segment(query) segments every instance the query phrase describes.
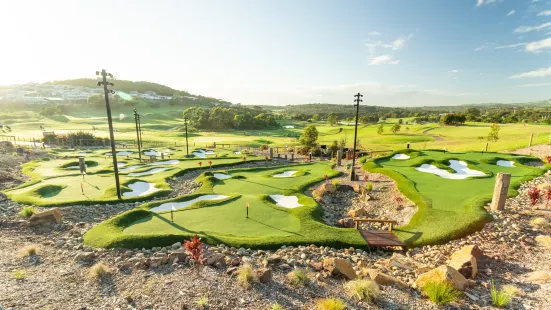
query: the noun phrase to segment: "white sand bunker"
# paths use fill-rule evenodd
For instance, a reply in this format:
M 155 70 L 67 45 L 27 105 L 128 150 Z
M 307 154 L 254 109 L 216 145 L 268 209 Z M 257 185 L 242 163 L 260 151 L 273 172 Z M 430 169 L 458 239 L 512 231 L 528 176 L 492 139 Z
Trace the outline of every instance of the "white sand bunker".
M 296 127 L 292 125 L 285 125 L 287 126 L 282 126 L 286 129 L 293 129 Z
M 120 156 L 127 156 L 133 154 L 133 152 L 127 151 L 123 151 L 115 153 Z M 107 156 L 111 156 L 112 155 L 111 151 L 110 153 L 106 153 Z
M 70 166 L 66 168 L 68 169 L 80 169 L 80 166 L 78 165 L 74 166 Z M 87 167 L 87 165 L 85 164 L 86 169 Z
M 176 202 L 164 203 L 154 208 L 150 209 L 150 211 L 155 212 L 169 211 L 170 210 L 174 207 L 176 209 L 180 209 L 185 208 L 191 205 L 196 202 L 200 201 L 209 200 L 207 201 L 220 200 L 228 198 L 229 198 L 229 196 L 221 195 L 204 195 L 188 201 L 180 202 Z
M 228 174 L 218 173 L 214 173 L 214 177 L 220 180 L 228 179 L 232 177 L 232 176 Z
M 138 169 L 139 168 L 144 167 L 141 165 L 134 165 L 129 167 L 119 170 L 121 171 L 119 172 L 126 172 Z M 120 166 L 119 166 L 117 167 L 122 167 Z
M 291 177 L 296 173 L 299 171 L 284 171 L 284 172 L 277 174 L 273 175 L 273 177 L 280 178 Z
M 119 168 L 129 165 L 127 163 L 123 162 L 117 162 L 117 167 Z
M 155 169 L 148 170 L 150 171 L 131 173 L 127 175 L 130 176 L 135 177 L 138 176 L 142 176 L 155 174 L 166 170 L 169 168 L 155 168 Z
M 392 159 L 405 160 L 409 159 L 410 157 L 409 155 L 403 154 L 395 154 L 392 158 Z
M 201 150 L 193 152 L 191 153 L 195 156 L 199 158 L 206 158 L 207 155 L 215 155 L 215 152 L 211 150 L 206 151 L 202 149 Z
M 132 192 L 127 192 L 123 193 L 123 196 L 128 197 L 132 197 L 143 196 L 151 194 L 160 190 L 162 190 L 160 188 L 156 188 L 154 183 L 143 182 L 139 181 L 141 182 L 136 182 L 128 185 L 129 188 L 132 189 Z
M 161 156 L 161 152 L 159 152 L 155 150 L 146 150 L 148 151 L 144 151 L 144 155 L 149 156 Z
M 302 205 L 298 203 L 298 197 L 296 196 L 273 195 L 272 195 L 268 196 L 273 199 L 276 203 L 277 206 L 280 206 L 286 208 L 296 208 L 304 205 Z
M 495 163 L 499 166 L 508 167 L 515 167 L 515 163 L 512 161 L 503 160 L 499 160 Z
M 443 178 L 450 179 L 465 179 L 469 177 L 478 176 L 486 176 L 483 172 L 471 169 L 469 169 L 467 163 L 463 161 L 450 160 L 450 167 L 457 173 L 451 173 L 446 170 L 437 167 L 432 165 L 426 164 L 421 165 L 421 166 L 416 168 L 416 170 L 423 172 L 435 174 Z
M 243 154 L 239 151 L 235 151 L 237 152 L 233 152 L 238 155 Z
M 149 165 L 174 165 L 180 163 L 180 161 L 178 160 L 170 160 L 166 161 L 162 161 L 150 163 Z

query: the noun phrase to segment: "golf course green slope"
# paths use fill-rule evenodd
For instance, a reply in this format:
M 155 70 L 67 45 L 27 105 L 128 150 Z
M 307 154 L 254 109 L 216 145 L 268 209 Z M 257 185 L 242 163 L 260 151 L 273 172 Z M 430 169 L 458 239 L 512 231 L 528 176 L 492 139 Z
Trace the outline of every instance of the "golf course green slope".
M 522 183 L 542 174 L 547 170 L 525 165 L 529 161 L 541 161 L 536 158 L 509 154 L 473 152 L 465 153 L 454 153 L 432 150 L 427 151 L 401 150 L 387 156 L 364 162 L 364 168 L 370 172 L 382 173 L 394 179 L 400 191 L 418 206 L 418 211 L 412 218 L 409 224 L 395 229 L 395 233 L 410 247 L 432 244 L 438 244 L 467 235 L 482 228 L 485 224 L 493 219 L 485 210 L 484 206 L 491 200 L 495 182 L 495 176 L 500 172 L 511 174 L 511 184 L 508 195 L 513 196 L 519 194 L 516 190 Z M 431 165 L 446 171 L 452 175 L 456 172 L 450 168 L 450 161 L 459 160 L 468 164 L 468 169 L 484 172 L 485 176 L 474 176 L 463 179 L 451 179 L 415 169 L 423 165 Z M 510 167 L 496 165 L 499 160 L 514 162 L 514 166 Z M 409 159 L 394 159 L 394 154 L 403 154 L 408 155 Z
M 284 245 L 312 244 L 344 247 L 348 246 L 365 247 L 366 243 L 356 230 L 332 227 L 322 223 L 323 209 L 311 198 L 304 195 L 303 191 L 310 185 L 324 180 L 325 176 L 332 177 L 338 175 L 338 171 L 332 169 L 332 164 L 319 162 L 268 168 L 238 169 L 221 172 L 217 171 L 204 173 L 195 181 L 203 183 L 201 189 L 194 194 L 173 199 L 148 203 L 110 219 L 93 228 L 85 234 L 84 239 L 87 245 L 98 247 L 115 247 L 136 248 L 169 245 L 183 240 L 197 234 L 210 243 L 222 243 L 237 247 L 274 248 Z M 222 195 L 226 198 L 210 201 L 199 201 L 173 212 L 173 223 L 171 217 L 170 206 L 202 197 L 206 195 Z M 277 205 L 270 195 L 295 196 L 301 206 L 294 207 Z M 297 171 L 289 177 L 274 177 L 286 171 Z M 219 179 L 215 177 L 220 172 L 232 177 L 227 179 Z M 154 211 L 162 205 L 170 207 L 165 211 Z M 247 202 L 249 206 L 247 219 Z

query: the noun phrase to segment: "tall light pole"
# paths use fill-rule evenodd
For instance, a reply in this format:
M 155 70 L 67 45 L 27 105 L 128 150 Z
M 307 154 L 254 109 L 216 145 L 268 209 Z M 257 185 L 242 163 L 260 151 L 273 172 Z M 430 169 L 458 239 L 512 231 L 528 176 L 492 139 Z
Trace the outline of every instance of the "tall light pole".
M 356 177 L 355 172 L 355 161 L 356 157 L 357 137 L 358 118 L 359 110 L 359 106 L 361 101 L 364 101 L 360 98 L 364 96 L 359 93 L 355 95 L 354 94 L 356 104 L 354 105 L 356 108 L 355 127 L 353 153 L 353 160 L 351 170 L 351 181 L 354 181 Z
M 141 142 L 139 130 L 138 123 L 139 114 L 137 112 L 136 107 L 133 111 L 135 120 L 135 124 L 137 137 L 137 142 L 139 154 L 139 158 L 140 162 L 142 162 L 141 149 Z
M 102 72 L 96 71 L 97 76 L 102 75 L 102 81 L 97 82 L 98 87 L 103 85 L 104 89 L 106 105 L 107 115 L 110 135 L 110 139 L 114 169 L 116 185 L 117 195 L 119 200 L 122 199 L 121 195 L 119 178 L 117 160 L 116 151 L 113 128 L 111 110 L 109 102 L 108 94 L 110 93 L 114 94 L 115 92 L 112 90 L 108 90 L 107 86 L 114 86 L 113 82 L 107 82 L 107 76 L 113 79 L 113 75 L 111 73 L 107 73 L 105 69 L 102 69 Z
M 185 128 L 186 144 L 186 153 L 187 157 L 189 155 L 188 140 L 188 135 L 187 120 L 187 116 L 184 115 Z
M 140 140 L 140 145 L 142 149 L 143 147 L 143 142 L 141 126 L 141 117 L 138 113 L 137 118 L 138 124 L 138 128 Z

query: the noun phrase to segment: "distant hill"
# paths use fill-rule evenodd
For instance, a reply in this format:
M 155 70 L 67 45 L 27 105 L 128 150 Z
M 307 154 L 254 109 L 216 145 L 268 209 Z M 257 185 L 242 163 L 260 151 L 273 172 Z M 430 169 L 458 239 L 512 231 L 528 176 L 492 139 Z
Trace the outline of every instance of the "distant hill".
M 166 96 L 171 96 L 177 93 L 184 95 L 190 95 L 188 92 L 184 91 L 177 90 L 167 86 L 160 84 L 151 82 L 141 81 L 116 80 L 112 82 L 115 84 L 114 89 L 127 93 L 131 91 L 138 91 L 139 93 L 143 93 L 147 91 L 154 91 L 157 95 Z M 97 81 L 96 79 L 82 78 L 80 79 L 76 79 L 55 81 L 46 83 L 47 84 L 62 85 L 81 86 L 92 87 L 96 87 Z

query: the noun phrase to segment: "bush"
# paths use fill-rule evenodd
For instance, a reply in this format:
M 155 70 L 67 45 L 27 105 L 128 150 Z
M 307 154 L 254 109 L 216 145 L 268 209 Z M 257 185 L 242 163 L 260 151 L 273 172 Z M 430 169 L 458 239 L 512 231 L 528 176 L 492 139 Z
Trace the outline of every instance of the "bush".
M 37 247 L 34 245 L 27 245 L 19 250 L 19 255 L 22 257 L 28 257 L 33 256 L 37 254 Z
M 30 207 L 24 207 L 20 210 L 19 215 L 23 217 L 29 218 L 30 217 L 36 213 L 36 210 L 32 207 L 28 206 Z
M 261 151 L 265 151 L 269 149 L 269 146 L 265 144 L 264 144 L 260 146 L 259 149 Z
M 273 310 L 283 310 L 283 308 L 280 304 L 276 302 L 276 303 L 272 305 L 270 309 Z
M 460 292 L 455 289 L 452 284 L 447 281 L 434 281 L 428 282 L 422 287 L 423 292 L 427 295 L 430 300 L 439 305 L 443 305 L 454 301 L 460 296 Z
M 366 186 L 366 190 L 368 193 L 372 191 L 373 189 L 373 184 L 371 183 L 367 183 Z
M 12 273 L 13 278 L 17 280 L 21 280 L 25 278 L 25 271 L 20 269 L 16 270 L 13 270 Z
M 302 155 L 308 155 L 310 152 L 310 147 L 300 147 L 296 149 L 297 154 Z
M 102 263 L 97 263 L 91 267 L 88 274 L 91 279 L 96 280 L 100 280 L 111 273 L 110 269 Z
M 237 279 L 238 284 L 239 284 L 244 287 L 249 287 L 251 284 L 255 279 L 255 277 L 253 269 L 251 265 L 249 264 L 245 264 L 239 269 Z
M 511 301 L 511 297 L 508 293 L 503 290 L 497 290 L 495 286 L 493 281 L 491 281 L 491 285 L 490 292 L 491 290 L 492 303 L 494 306 L 501 307 L 505 307 L 509 305 Z
M 341 182 L 338 180 L 333 180 L 332 183 L 335 187 L 338 187 L 339 186 Z
M 199 298 L 196 302 L 196 303 L 199 307 L 204 309 L 208 307 L 208 296 L 204 295 L 203 296 Z
M 360 301 L 367 301 L 369 302 L 373 301 L 380 296 L 380 291 L 378 285 L 374 281 L 367 279 L 357 280 L 351 281 L 346 284 L 346 288 L 347 292 L 350 297 L 355 298 Z
M 307 270 L 298 268 L 294 270 L 287 274 L 287 277 L 290 284 L 294 286 L 306 286 L 310 281 Z
M 316 309 L 319 310 L 343 310 L 346 308 L 345 304 L 341 299 L 335 298 L 326 298 L 319 300 L 316 304 Z

